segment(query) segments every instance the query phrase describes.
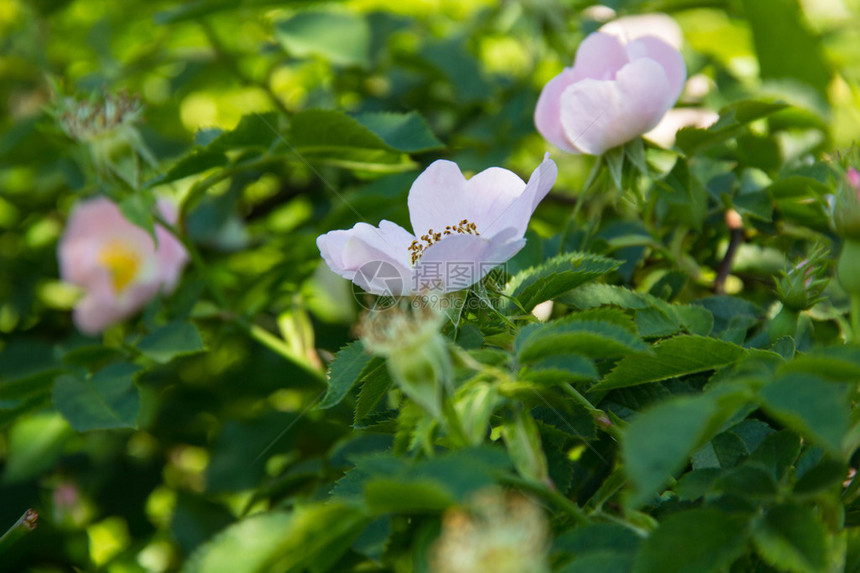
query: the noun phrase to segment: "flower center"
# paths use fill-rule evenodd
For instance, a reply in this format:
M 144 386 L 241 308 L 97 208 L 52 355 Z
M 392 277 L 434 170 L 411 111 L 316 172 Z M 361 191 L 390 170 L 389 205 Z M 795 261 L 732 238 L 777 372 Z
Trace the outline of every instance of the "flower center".
M 411 264 L 414 266 L 421 257 L 425 249 L 441 240 L 443 236 L 455 234 L 460 234 L 479 235 L 475 224 L 467 220 L 469 219 L 464 219 L 456 225 L 452 226 L 446 226 L 444 230 L 440 232 L 435 232 L 432 228 L 425 234 L 420 237 L 420 241 L 416 239 L 411 244 L 408 249 L 411 257 Z
M 99 253 L 98 261 L 110 272 L 113 287 L 118 292 L 124 290 L 134 278 L 138 272 L 140 265 L 140 255 L 121 241 L 117 240 L 113 240 L 106 245 Z

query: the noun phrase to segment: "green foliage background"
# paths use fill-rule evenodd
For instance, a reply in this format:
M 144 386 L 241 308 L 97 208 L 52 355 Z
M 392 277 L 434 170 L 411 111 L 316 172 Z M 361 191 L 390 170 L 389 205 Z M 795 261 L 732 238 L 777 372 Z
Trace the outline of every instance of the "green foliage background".
M 0 569 L 12 571 L 427 571 L 444 510 L 468 503 L 473 493 L 493 484 L 527 492 L 543 506 L 554 539 L 549 556 L 551 571 L 860 571 L 859 482 L 843 483 L 857 464 L 860 351 L 850 324 L 850 297 L 832 280 L 814 306 L 784 314 L 777 292 L 778 273 L 814 254 L 826 280 L 843 245 L 831 226 L 828 196 L 841 188 L 845 154 L 860 131 L 860 8 L 856 0 L 621 0 L 605 2 L 621 15 L 665 11 L 682 25 L 688 73 L 709 86 L 694 104 L 721 112 L 713 128 L 683 130 L 670 151 L 639 139 L 600 158 L 553 154 L 561 175 L 531 222 L 527 247 L 508 264 L 492 311 L 467 312 L 444 330 L 453 351 L 457 388 L 450 403 L 464 405 L 485 390 L 497 398 L 477 427 L 477 442 L 448 435 L 394 387 L 382 360 L 366 353 L 352 331 L 359 309 L 351 285 L 324 269 L 314 240 L 320 233 L 386 218 L 407 226 L 406 193 L 417 174 L 437 157 L 454 160 L 468 173 L 499 164 L 527 177 L 549 147 L 535 131 L 531 117 L 541 86 L 571 62 L 579 41 L 600 26 L 589 3 L 570 0 L 485 1 L 91 0 L 0 0 L 0 532 L 30 507 L 38 509 L 39 526 L 13 543 L 0 541 Z M 135 223 L 151 229 L 154 194 L 170 194 L 181 204 L 178 230 L 196 253 L 176 292 L 95 339 L 76 334 L 69 315 L 77 293 L 59 281 L 55 248 L 70 207 L 82 198 L 102 193 L 116 200 Z M 146 111 L 138 129 L 151 158 L 131 154 L 109 168 L 95 164 L 88 148 L 63 134 L 52 111 L 63 97 L 122 91 L 140 95 Z M 525 311 L 554 299 L 552 320 L 541 323 Z M 725 224 L 729 209 L 742 216 L 740 231 Z

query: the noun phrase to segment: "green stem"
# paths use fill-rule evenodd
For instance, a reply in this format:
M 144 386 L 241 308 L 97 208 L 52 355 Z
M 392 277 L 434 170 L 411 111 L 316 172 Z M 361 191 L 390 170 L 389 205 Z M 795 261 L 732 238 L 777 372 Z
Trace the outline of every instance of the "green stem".
M 856 344 L 860 344 L 860 294 L 856 293 L 851 295 L 851 308 L 850 312 L 852 331 L 852 341 Z
M 597 427 L 609 434 L 617 440 L 621 440 L 621 428 L 614 424 L 608 415 L 602 410 L 596 407 L 584 396 L 570 384 L 563 384 L 559 387 L 576 402 L 582 406 L 592 415 Z
M 37 512 L 32 509 L 28 509 L 16 522 L 13 526 L 0 537 L 0 556 L 4 553 L 17 541 L 36 527 L 38 516 Z
M 168 222 L 159 214 L 155 214 L 154 218 L 158 224 L 164 227 L 178 240 L 182 243 L 189 255 L 193 264 L 216 303 L 223 312 L 232 319 L 232 323 L 239 327 L 251 338 L 265 346 L 321 382 L 325 382 L 326 378 L 324 373 L 314 368 L 295 356 L 291 349 L 284 341 L 258 325 L 254 324 L 245 317 L 228 311 L 230 307 L 224 294 L 217 285 L 215 281 L 209 280 L 209 269 L 196 247 L 193 243 L 178 230 L 176 226 Z
M 526 480 L 517 476 L 506 474 L 500 477 L 500 482 L 512 486 L 528 491 L 559 507 L 570 515 L 578 524 L 583 525 L 589 524 L 588 518 L 578 505 L 557 491 L 551 489 L 545 485 Z

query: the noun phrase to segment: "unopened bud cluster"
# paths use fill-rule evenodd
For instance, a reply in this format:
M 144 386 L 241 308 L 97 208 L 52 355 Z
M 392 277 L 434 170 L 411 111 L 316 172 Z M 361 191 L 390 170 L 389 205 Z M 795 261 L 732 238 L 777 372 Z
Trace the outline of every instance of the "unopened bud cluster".
M 87 100 L 79 101 L 71 97 L 63 98 L 57 106 L 57 118 L 62 129 L 69 137 L 82 142 L 88 143 L 105 136 L 109 135 L 120 127 L 135 124 L 140 118 L 143 110 L 139 97 L 131 96 L 124 92 L 114 94 L 107 93 L 101 98 L 91 98 Z

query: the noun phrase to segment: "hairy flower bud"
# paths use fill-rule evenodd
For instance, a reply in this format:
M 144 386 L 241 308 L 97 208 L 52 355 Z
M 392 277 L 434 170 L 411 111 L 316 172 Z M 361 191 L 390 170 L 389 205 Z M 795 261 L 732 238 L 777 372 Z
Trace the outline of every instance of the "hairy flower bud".
M 437 419 L 442 417 L 443 388 L 452 386 L 453 369 L 445 338 L 439 331 L 446 315 L 416 298 L 414 305 L 393 307 L 383 310 L 369 311 L 363 315 L 357 327 L 360 339 L 369 351 L 386 358 L 389 372 L 404 393 Z
M 138 97 L 129 96 L 125 91 L 117 94 L 106 93 L 102 96 L 92 95 L 88 100 L 81 100 L 71 97 L 66 97 L 59 100 L 55 107 L 54 113 L 61 128 L 69 137 L 88 146 L 93 163 L 100 172 L 112 172 L 133 187 L 137 187 L 139 178 L 137 161 L 138 156 L 155 166 L 156 161 L 152 153 L 146 145 L 135 126 L 141 119 L 143 108 Z
M 821 295 L 829 282 L 829 266 L 825 250 L 817 249 L 810 257 L 798 263 L 787 272 L 782 272 L 780 278 L 777 278 L 776 295 L 785 307 L 795 311 L 802 311 L 807 310 L 823 299 Z
M 432 550 L 431 570 L 437 573 L 543 573 L 550 571 L 547 564 L 548 530 L 545 516 L 540 508 L 528 498 L 515 494 L 507 494 L 495 489 L 487 489 L 472 498 L 467 508 L 449 510 L 443 517 L 441 534 Z

